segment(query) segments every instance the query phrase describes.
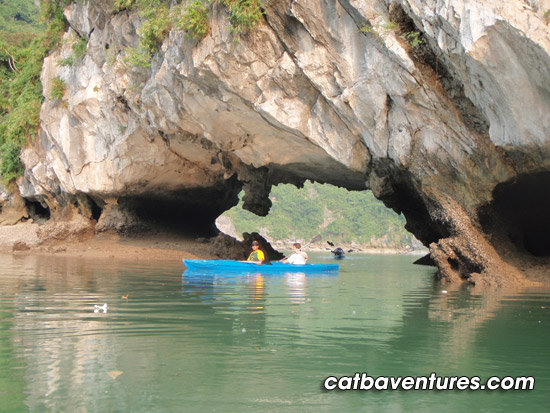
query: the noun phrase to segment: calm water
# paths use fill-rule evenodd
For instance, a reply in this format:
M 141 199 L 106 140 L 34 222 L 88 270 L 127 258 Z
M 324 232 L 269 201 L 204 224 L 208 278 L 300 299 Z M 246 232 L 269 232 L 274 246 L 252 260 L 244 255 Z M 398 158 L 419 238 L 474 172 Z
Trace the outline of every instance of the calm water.
M 0 411 L 58 412 L 63 411 L 109 412 L 220 411 L 228 412 L 291 411 L 301 412 L 410 411 L 547 411 L 550 400 L 550 291 L 496 292 L 480 294 L 466 288 L 444 286 L 433 282 L 433 268 L 410 265 L 418 257 L 351 255 L 341 262 L 339 275 L 307 276 L 292 274 L 277 276 L 201 276 L 184 273 L 182 263 L 154 264 L 134 264 L 126 262 L 0 255 Z M 366 372 L 372 376 L 437 375 L 456 376 L 535 376 L 536 384 L 534 391 L 322 391 L 321 384 L 328 375 L 352 375 L 356 372 Z M 329 255 L 312 254 L 311 262 L 333 262 Z M 107 312 L 94 312 L 94 305 L 108 304 Z

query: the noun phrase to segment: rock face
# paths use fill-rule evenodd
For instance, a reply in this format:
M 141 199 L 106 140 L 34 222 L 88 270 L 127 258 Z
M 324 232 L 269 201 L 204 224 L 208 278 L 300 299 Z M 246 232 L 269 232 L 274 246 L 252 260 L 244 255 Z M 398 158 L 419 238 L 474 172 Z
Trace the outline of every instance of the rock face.
M 131 68 L 124 63 L 125 48 L 137 46 L 141 21 L 136 11 L 114 13 L 111 0 L 70 4 L 65 13 L 70 25 L 63 48 L 45 60 L 42 75 L 46 99 L 41 111 L 42 128 L 39 138 L 22 153 L 26 173 L 18 183 L 23 198 L 60 220 L 68 207 L 95 223 L 95 230 L 128 230 L 149 221 L 208 232 L 217 216 L 237 203 L 237 193 L 245 189 L 245 208 L 259 214 L 268 214 L 270 186 L 285 182 L 300 186 L 307 179 L 357 190 L 370 188 L 387 206 L 406 215 L 408 229 L 429 248 L 443 279 L 487 284 L 522 278 L 521 268 L 547 265 L 550 254 L 550 75 L 549 0 L 350 0 L 328 1 L 298 0 L 264 0 L 265 18 L 253 29 L 235 42 L 224 7 L 216 2 L 211 8 L 211 31 L 199 41 L 181 31 L 171 30 L 147 69 Z M 87 37 L 87 54 L 73 67 L 59 67 L 56 61 L 71 54 L 70 43 L 77 35 Z M 62 99 L 49 99 L 54 77 L 63 79 L 67 89 Z

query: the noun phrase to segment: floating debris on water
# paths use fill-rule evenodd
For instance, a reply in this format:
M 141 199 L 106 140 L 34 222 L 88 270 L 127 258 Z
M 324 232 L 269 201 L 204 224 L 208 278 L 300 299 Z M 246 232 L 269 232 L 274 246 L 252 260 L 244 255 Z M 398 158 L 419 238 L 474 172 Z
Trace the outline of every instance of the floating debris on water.
M 107 303 L 105 303 L 101 306 L 97 305 L 94 305 L 94 313 L 98 313 L 100 311 L 104 312 L 102 313 L 107 313 Z
M 106 373 L 113 379 L 115 379 L 124 373 L 121 371 L 110 371 Z

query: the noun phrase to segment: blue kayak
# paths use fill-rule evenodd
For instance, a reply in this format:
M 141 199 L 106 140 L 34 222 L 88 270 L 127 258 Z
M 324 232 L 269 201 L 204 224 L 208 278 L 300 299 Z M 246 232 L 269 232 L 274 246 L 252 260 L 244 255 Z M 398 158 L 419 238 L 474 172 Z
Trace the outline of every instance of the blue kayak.
M 253 273 L 282 274 L 288 272 L 318 273 L 323 272 L 339 272 L 339 264 L 290 264 L 279 262 L 272 262 L 268 264 L 263 264 L 259 265 L 252 262 L 248 262 L 228 260 L 205 260 L 183 259 L 183 263 L 189 270 L 198 271 L 204 271 L 222 273 Z

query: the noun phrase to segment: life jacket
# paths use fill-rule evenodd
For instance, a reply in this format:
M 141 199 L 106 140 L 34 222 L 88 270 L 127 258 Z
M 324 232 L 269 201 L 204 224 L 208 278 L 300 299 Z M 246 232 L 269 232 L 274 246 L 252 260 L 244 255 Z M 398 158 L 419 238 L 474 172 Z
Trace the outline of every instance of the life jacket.
M 250 261 L 258 261 L 265 260 L 265 256 L 263 252 L 259 249 L 257 250 L 252 252 L 249 256 L 247 260 Z

